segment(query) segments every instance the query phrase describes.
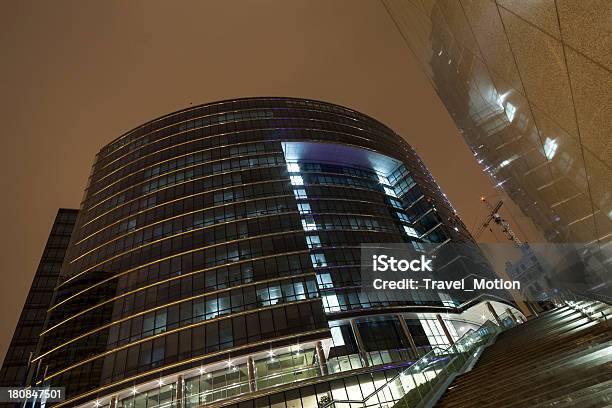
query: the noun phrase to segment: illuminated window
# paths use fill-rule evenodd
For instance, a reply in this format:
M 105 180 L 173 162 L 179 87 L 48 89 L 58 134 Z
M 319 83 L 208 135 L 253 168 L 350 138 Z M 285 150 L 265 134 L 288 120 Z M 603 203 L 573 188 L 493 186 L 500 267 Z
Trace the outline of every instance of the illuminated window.
M 331 294 L 333 295 L 327 295 L 323 297 L 323 303 L 326 310 L 330 312 L 335 312 L 340 311 L 340 308 L 338 300 L 336 294 Z
M 386 177 L 381 175 L 377 175 L 378 177 L 379 183 L 382 184 L 386 185 L 390 185 L 389 181 Z
M 307 198 L 306 191 L 303 189 L 298 189 L 294 190 L 294 195 L 296 199 L 303 199 Z
M 311 254 L 310 257 L 311 257 L 311 261 L 313 265 L 315 268 L 320 267 L 325 267 L 327 266 L 326 259 L 324 254 Z
M 320 288 L 333 288 L 333 284 L 330 273 L 320 273 L 322 274 L 317 274 L 317 282 Z
M 287 163 L 287 168 L 288 172 L 299 172 L 300 170 L 299 164 L 297 163 Z
M 393 197 L 397 197 L 397 196 L 394 191 L 390 188 L 385 186 L 383 186 L 383 188 L 386 194 Z
M 310 236 L 306 236 L 306 239 L 308 247 L 312 249 L 313 248 L 317 248 L 321 246 L 321 244 L 320 237 L 317 235 L 312 235 Z
M 346 345 L 345 344 L 343 337 L 341 328 L 336 326 L 337 327 L 331 327 L 330 329 L 333 341 L 334 348 L 335 347 L 342 346 Z
M 310 217 L 304 217 L 306 218 L 302 219 L 303 230 L 306 231 L 310 231 L 317 230 L 317 226 L 315 222 L 314 218 Z
M 416 237 L 418 238 L 420 236 L 417 231 L 413 228 L 408 226 L 403 226 L 404 230 L 406 234 L 412 237 Z
M 301 215 L 302 214 L 307 214 L 311 213 L 311 208 L 309 204 L 307 203 L 298 203 L 298 209 Z
M 390 198 L 389 200 L 392 206 L 398 209 L 403 209 L 403 208 L 400 201 L 396 200 L 397 199 Z
M 302 185 L 304 184 L 303 179 L 301 176 L 297 176 L 293 175 L 289 177 L 292 185 Z
M 408 216 L 407 215 L 402 213 L 396 212 L 397 215 L 401 221 L 408 222 L 410 221 Z
M 423 243 L 415 241 L 413 241 L 411 242 L 415 250 L 422 253 L 426 252 L 425 249 L 425 245 L 424 247 Z

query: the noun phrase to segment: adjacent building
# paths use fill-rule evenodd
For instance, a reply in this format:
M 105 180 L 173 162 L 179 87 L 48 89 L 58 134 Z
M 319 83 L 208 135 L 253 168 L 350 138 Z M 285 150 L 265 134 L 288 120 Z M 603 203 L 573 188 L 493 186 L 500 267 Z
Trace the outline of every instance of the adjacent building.
M 604 246 L 612 241 L 612 203 L 610 190 L 612 149 L 610 134 L 612 130 L 612 61 L 610 52 L 609 17 L 612 12 L 612 3 L 604 1 L 512 1 L 508 0 L 452 1 L 384 0 L 384 5 L 411 53 L 415 56 L 482 167 L 540 229 L 550 242 L 576 242 Z
M 331 400 L 364 398 L 433 346 L 447 346 L 468 329 L 477 327 L 486 311 L 480 299 L 459 300 L 448 293 L 421 294 L 406 302 L 365 293 L 360 288 L 360 250 L 363 243 L 404 243 L 418 249 L 427 244 L 461 243 L 475 249 L 473 239 L 419 157 L 405 141 L 386 126 L 368 116 L 337 105 L 303 99 L 263 97 L 216 102 L 172 113 L 135 128 L 101 149 L 97 154 L 38 348 L 30 362 L 31 384 L 66 387 L 66 399 L 55 406 L 147 408 L 162 406 L 293 406 L 313 407 Z M 458 267 L 452 274 L 468 274 Z
M 76 219 L 79 210 L 67 209 L 59 209 L 54 221 L 39 264 L 35 274 L 27 297 L 16 327 L 13 337 L 6 354 L 0 373 L 0 387 L 22 387 L 28 385 L 27 381 L 29 362 L 36 353 L 37 344 L 46 319 L 47 309 L 51 306 L 53 291 L 59 276 L 60 270 Z

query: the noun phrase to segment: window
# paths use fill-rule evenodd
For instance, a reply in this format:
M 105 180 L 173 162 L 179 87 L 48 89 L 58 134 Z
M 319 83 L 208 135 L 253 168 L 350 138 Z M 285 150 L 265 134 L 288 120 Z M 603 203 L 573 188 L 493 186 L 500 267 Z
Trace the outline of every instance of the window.
M 330 274 L 328 273 L 323 273 L 321 274 L 317 274 L 317 282 L 320 288 L 332 288 L 333 286 L 333 282 Z
M 310 204 L 306 203 L 298 203 L 298 207 L 300 214 L 307 214 L 311 213 L 311 209 Z
M 330 294 L 332 295 L 325 295 L 323 298 L 323 302 L 325 309 L 329 312 L 333 312 L 340 311 L 340 307 L 337 296 L 334 294 Z
M 324 254 L 312 254 L 310 255 L 312 263 L 315 268 L 320 267 L 326 267 L 327 265 L 326 259 Z
M 396 212 L 396 214 L 400 220 L 404 222 L 408 222 L 410 221 L 408 216 L 405 214 L 398 212 Z
M 300 170 L 299 164 L 297 163 L 287 163 L 287 168 L 288 172 L 299 172 Z
M 386 194 L 392 197 L 397 197 L 395 192 L 390 188 L 386 186 L 383 186 L 385 193 Z
M 306 238 L 307 244 L 310 249 L 320 247 L 321 245 L 320 237 L 317 235 L 312 235 L 310 236 L 306 236 Z
M 337 327 L 331 327 L 330 329 L 333 341 L 333 343 L 334 347 L 343 346 L 345 345 L 344 339 L 342 333 L 342 331 L 340 327 L 336 326 Z
M 403 208 L 400 201 L 397 200 L 392 198 L 389 198 L 389 200 L 392 206 L 398 209 L 403 209 Z
M 408 226 L 403 226 L 404 230 L 404 232 L 408 235 L 412 237 L 416 237 L 418 238 L 420 236 L 417 231 L 413 228 Z
M 313 217 L 304 217 L 306 218 L 302 219 L 303 230 L 306 231 L 310 231 L 317 230 L 317 226 Z
M 296 199 L 305 199 L 307 198 L 306 191 L 303 189 L 298 189 L 294 190 L 294 195 Z
M 304 182 L 302 177 L 301 176 L 291 175 L 290 178 L 291 184 L 294 185 L 304 185 Z

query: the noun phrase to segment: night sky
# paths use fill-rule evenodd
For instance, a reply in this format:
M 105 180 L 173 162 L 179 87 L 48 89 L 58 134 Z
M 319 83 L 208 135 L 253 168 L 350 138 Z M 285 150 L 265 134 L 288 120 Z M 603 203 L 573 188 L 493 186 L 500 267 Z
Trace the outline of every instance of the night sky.
M 0 138 L 1 193 L 0 212 L 2 219 L 0 273 L 2 278 L 0 288 L 0 360 L 4 357 L 58 207 L 78 208 L 95 153 L 108 142 L 131 129 L 158 116 L 196 104 L 248 96 L 288 96 L 317 99 L 340 104 L 372 116 L 394 129 L 415 147 L 471 231 L 487 214 L 479 200 L 480 195 L 500 194 L 480 168 L 380 2 L 372 0 L 344 1 L 145 1 L 40 1 L 4 0 L 0 20 L 2 132 Z M 538 239 L 529 224 L 514 206 L 511 220 L 528 234 L 522 238 Z M 485 233 L 480 239 L 495 242 L 493 234 Z

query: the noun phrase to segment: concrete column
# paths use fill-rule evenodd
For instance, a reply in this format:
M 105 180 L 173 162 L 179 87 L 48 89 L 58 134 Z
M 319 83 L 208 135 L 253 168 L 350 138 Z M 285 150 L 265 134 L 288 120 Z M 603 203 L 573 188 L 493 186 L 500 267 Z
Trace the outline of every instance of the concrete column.
M 350 325 L 357 343 L 359 354 L 363 363 L 365 367 L 369 366 L 369 361 L 367 357 L 367 353 L 364 346 L 363 341 L 360 334 L 355 320 L 353 319 L 354 320 L 350 320 Z
M 520 322 L 516 316 L 515 315 L 510 308 L 506 308 L 506 312 L 512 319 L 515 323 L 516 324 L 520 324 Z
M 112 396 L 110 400 L 109 408 L 117 408 L 118 399 L 117 396 Z
M 453 340 L 451 335 L 446 324 L 441 315 L 437 314 L 436 316 L 438 321 L 442 327 L 447 339 L 451 345 L 454 345 L 454 340 Z
M 176 384 L 176 391 L 175 395 L 176 399 L 176 408 L 183 408 L 184 392 L 184 380 L 183 376 L 179 375 L 177 378 Z
M 410 346 L 414 353 L 417 359 L 420 355 L 413 338 L 410 332 L 407 324 L 404 318 L 400 315 L 395 316 L 399 319 L 401 327 L 405 336 L 406 336 L 409 342 Z
M 320 374 L 323 376 L 329 375 L 328 374 L 327 360 L 326 358 L 321 341 L 317 341 L 315 344 L 315 348 L 317 356 L 319 366 Z
M 490 303 L 491 302 L 486 302 L 486 305 L 489 311 L 493 316 L 500 327 L 502 326 L 502 323 L 497 313 L 493 307 Z
M 248 357 L 247 362 L 247 370 L 248 374 L 249 388 L 250 392 L 252 392 L 257 391 L 255 366 L 254 361 L 252 357 Z

